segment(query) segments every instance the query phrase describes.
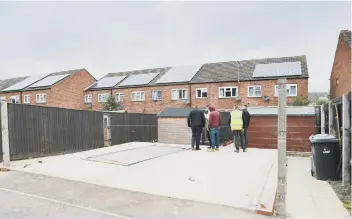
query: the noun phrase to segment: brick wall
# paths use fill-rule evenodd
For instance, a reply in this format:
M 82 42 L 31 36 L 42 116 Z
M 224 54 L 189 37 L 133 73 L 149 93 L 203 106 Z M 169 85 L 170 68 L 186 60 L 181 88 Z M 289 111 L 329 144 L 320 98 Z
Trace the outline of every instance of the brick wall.
M 274 96 L 274 88 L 277 83 L 277 80 L 262 80 L 264 81 L 244 82 L 239 83 L 235 82 L 203 84 L 158 86 L 150 87 L 129 88 L 109 90 L 91 91 L 84 92 L 87 94 L 92 94 L 92 110 L 102 110 L 102 103 L 98 103 L 98 94 L 105 93 L 113 94 L 120 93 L 124 93 L 124 100 L 121 104 L 130 112 L 143 113 L 158 113 L 166 107 L 194 107 L 196 106 L 203 107 L 210 103 L 214 104 L 217 108 L 228 109 L 232 108 L 235 103 L 240 103 L 247 104 L 250 106 L 270 106 L 277 105 L 278 98 Z M 239 86 L 239 94 L 241 98 L 240 102 L 233 99 L 218 99 L 219 92 L 218 88 L 223 86 Z M 298 96 L 304 99 L 308 99 L 308 79 L 290 79 L 287 83 L 297 84 L 298 88 Z M 262 85 L 262 96 L 266 95 L 270 97 L 270 102 L 268 103 L 261 98 L 254 98 L 248 97 L 248 85 Z M 187 96 L 190 103 L 186 104 L 180 100 L 171 100 L 171 89 L 181 89 L 184 88 L 188 89 Z M 131 101 L 132 91 L 145 91 L 145 101 L 137 102 Z M 196 98 L 196 88 L 208 88 L 208 97 L 200 99 Z M 162 101 L 152 101 L 152 90 L 162 90 Z M 287 102 L 290 102 L 295 98 L 289 97 Z
M 30 95 L 30 103 L 28 104 L 34 105 L 56 107 L 74 109 L 86 109 L 86 106 L 84 104 L 84 98 L 82 98 L 83 90 L 95 81 L 94 77 L 86 71 L 84 70 L 73 75 L 57 83 L 50 89 L 36 90 L 19 92 L 15 93 L 6 93 L 6 96 L 8 96 L 7 101 L 9 101 L 9 97 L 15 94 L 20 95 L 21 98 L 20 103 L 24 103 L 24 95 Z M 36 103 L 36 94 L 46 93 L 46 103 Z M 1 93 L 0 96 L 4 96 Z
M 231 109 L 237 103 L 242 104 L 246 104 L 250 106 L 273 106 L 278 104 L 278 97 L 275 97 L 275 85 L 277 85 L 277 80 L 261 80 L 263 81 L 243 82 L 238 83 L 236 82 L 216 83 L 208 84 L 196 84 L 192 85 L 192 102 L 192 107 L 199 106 L 205 106 L 209 103 L 213 104 L 216 108 L 225 109 Z M 231 98 L 219 98 L 219 87 L 223 87 L 226 86 L 238 86 L 239 91 L 239 95 L 242 99 L 238 101 Z M 297 84 L 297 95 L 304 99 L 308 99 L 308 79 L 289 79 L 287 84 Z M 262 97 L 253 97 L 248 97 L 248 86 L 252 86 L 255 85 L 262 85 Z M 196 98 L 196 88 L 208 88 L 208 98 L 204 98 L 200 99 Z M 267 102 L 262 98 L 264 96 L 270 96 L 270 100 L 271 101 Z M 291 102 L 295 97 L 288 97 L 288 102 Z
M 166 143 L 181 144 L 190 145 L 191 143 L 191 137 L 192 135 L 191 130 L 187 125 L 187 119 L 185 118 L 158 118 L 158 142 L 162 143 Z
M 342 96 L 350 91 L 351 91 L 352 78 L 351 71 L 351 48 L 343 38 L 343 36 L 340 36 L 335 54 L 335 56 L 331 75 L 330 80 L 330 91 L 331 99 Z

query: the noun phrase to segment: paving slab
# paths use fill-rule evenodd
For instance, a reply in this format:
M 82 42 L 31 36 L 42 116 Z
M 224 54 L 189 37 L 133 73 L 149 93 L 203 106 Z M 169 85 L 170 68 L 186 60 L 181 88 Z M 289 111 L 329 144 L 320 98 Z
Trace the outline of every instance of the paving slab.
M 188 150 L 163 156 L 130 166 L 124 166 L 83 160 L 87 157 L 134 148 L 155 146 L 162 147 L 178 146 L 166 144 L 138 143 L 137 142 L 72 154 L 12 162 L 12 169 L 89 183 L 93 184 L 169 197 L 227 206 L 254 211 L 258 206 L 260 197 L 268 179 L 268 174 L 275 178 L 277 174 L 270 174 L 270 168 L 277 160 L 277 150 L 249 149 L 247 153 L 234 153 L 232 146 L 221 148 L 219 152 L 209 152 L 205 150 L 195 151 Z

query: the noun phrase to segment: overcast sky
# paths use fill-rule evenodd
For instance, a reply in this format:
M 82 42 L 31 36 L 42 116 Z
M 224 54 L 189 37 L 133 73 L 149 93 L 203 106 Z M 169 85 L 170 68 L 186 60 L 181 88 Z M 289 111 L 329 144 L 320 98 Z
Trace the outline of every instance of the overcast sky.
M 306 55 L 310 77 L 309 82 L 309 91 L 327 91 L 329 87 L 329 78 L 336 48 L 339 31 L 343 29 L 351 29 L 351 2 L 345 2 L 150 2 L 0 2 L 0 78 L 33 75 L 85 67 L 98 79 L 110 72 L 148 68 L 259 58 Z

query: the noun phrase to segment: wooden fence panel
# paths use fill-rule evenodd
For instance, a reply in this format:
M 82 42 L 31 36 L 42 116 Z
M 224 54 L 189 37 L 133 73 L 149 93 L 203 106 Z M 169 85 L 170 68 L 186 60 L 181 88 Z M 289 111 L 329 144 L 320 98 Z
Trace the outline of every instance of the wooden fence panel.
M 58 108 L 34 106 L 21 104 L 8 104 L 10 152 L 11 160 L 24 159 L 33 157 L 37 157 L 88 150 L 104 146 L 103 123 L 103 114 L 100 112 L 75 110 Z
M 126 113 L 109 113 L 111 120 L 111 131 L 112 145 L 121 144 L 123 143 L 136 141 L 141 142 L 148 142 L 157 141 L 157 119 L 155 114 Z
M 3 160 L 3 156 L 2 145 L 2 133 L 0 132 L 0 162 L 4 161 Z M 2 130 L 1 127 L 1 109 L 0 112 L 0 131 Z

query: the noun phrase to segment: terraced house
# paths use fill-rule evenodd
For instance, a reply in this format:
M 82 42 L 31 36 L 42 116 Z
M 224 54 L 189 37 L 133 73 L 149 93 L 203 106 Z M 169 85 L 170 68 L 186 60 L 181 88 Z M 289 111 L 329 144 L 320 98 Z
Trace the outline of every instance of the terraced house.
M 295 56 L 291 57 L 272 58 L 235 61 L 212 63 L 188 66 L 157 68 L 114 73 L 110 73 L 105 76 L 87 88 L 84 93 L 84 100 L 87 109 L 102 110 L 102 104 L 108 95 L 114 95 L 116 99 L 127 111 L 132 112 L 157 113 L 166 107 L 203 107 L 210 103 L 221 109 L 230 109 L 236 104 L 246 104 L 250 106 L 266 106 L 277 105 L 278 100 L 277 93 L 277 79 L 285 76 L 288 80 L 287 88 L 288 102 L 290 102 L 297 97 L 304 99 L 308 99 L 308 72 L 306 56 Z
M 75 109 L 85 109 L 86 107 L 82 100 L 82 94 L 85 88 L 96 81 L 94 77 L 85 69 L 78 69 L 74 70 L 64 71 L 28 77 L 23 77 L 0 80 L 0 100 L 12 103 L 37 105 L 55 107 Z

